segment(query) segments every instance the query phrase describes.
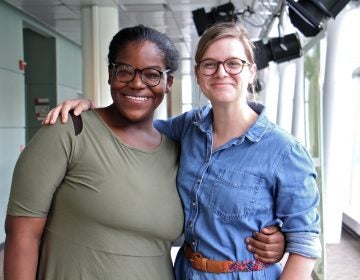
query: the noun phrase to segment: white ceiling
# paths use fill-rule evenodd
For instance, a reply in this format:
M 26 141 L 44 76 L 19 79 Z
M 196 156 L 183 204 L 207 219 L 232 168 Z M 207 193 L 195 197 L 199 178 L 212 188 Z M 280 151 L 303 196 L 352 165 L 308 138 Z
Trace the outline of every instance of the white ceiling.
M 142 24 L 153 27 L 168 34 L 173 40 L 183 60 L 191 59 L 193 54 L 192 50 L 198 38 L 198 35 L 192 17 L 192 11 L 203 7 L 207 13 L 213 8 L 229 2 L 230 1 L 212 0 L 5 0 L 9 3 L 23 10 L 29 14 L 80 45 L 81 45 L 81 7 L 90 5 L 118 7 L 119 13 L 119 25 L 121 28 L 138 24 Z M 239 19 L 249 30 L 253 38 L 261 37 L 265 33 L 269 26 L 274 13 L 278 12 L 282 2 L 281 0 L 237 0 L 231 1 L 234 5 Z M 251 13 L 247 12 L 248 7 L 255 13 Z

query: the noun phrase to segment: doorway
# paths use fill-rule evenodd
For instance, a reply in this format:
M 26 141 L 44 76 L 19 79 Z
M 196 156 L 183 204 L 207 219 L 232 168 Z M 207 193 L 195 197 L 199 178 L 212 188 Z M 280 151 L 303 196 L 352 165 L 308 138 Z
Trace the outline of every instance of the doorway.
M 27 143 L 40 127 L 43 119 L 46 115 L 50 107 L 54 107 L 56 103 L 56 97 L 57 93 L 56 88 L 56 57 L 55 38 L 46 36 L 30 28 L 27 27 L 23 29 L 24 51 L 24 58 L 26 62 L 25 79 L 25 106 L 26 118 L 25 127 L 26 143 Z

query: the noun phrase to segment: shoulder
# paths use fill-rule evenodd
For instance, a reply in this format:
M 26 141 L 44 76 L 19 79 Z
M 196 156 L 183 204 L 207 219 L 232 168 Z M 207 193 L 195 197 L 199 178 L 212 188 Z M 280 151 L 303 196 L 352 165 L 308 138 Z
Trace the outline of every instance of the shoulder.
M 268 127 L 268 129 L 264 136 L 262 140 L 266 143 L 268 147 L 271 147 L 271 149 L 275 149 L 278 153 L 282 153 L 284 155 L 298 154 L 299 155 L 306 155 L 308 158 L 308 152 L 304 144 L 299 141 L 295 136 L 291 134 L 287 131 L 279 126 L 275 124 L 271 123 Z
M 309 168 L 309 170 L 314 168 L 314 164 L 310 153 L 303 143 L 302 143 L 294 136 L 280 127 L 276 125 L 274 125 L 273 133 L 272 134 L 274 139 L 273 144 L 278 150 L 279 158 L 279 164 L 281 161 L 287 171 L 290 166 L 301 166 L 304 170 Z
M 70 135 L 75 133 L 74 132 L 74 127 L 71 118 L 69 118 L 69 122 L 63 123 L 58 119 L 55 124 L 49 125 L 44 125 L 39 128 L 39 129 L 31 139 L 29 142 L 29 144 L 35 141 L 40 141 L 41 139 L 45 139 L 48 141 L 56 141 L 57 139 L 61 139 L 64 137 L 72 136 Z
M 260 141 L 264 143 L 269 144 L 280 146 L 286 145 L 293 144 L 297 141 L 295 137 L 287 131 L 281 127 L 270 120 L 267 116 L 265 110 L 259 112 L 259 116 L 256 122 L 251 129 L 250 132 L 256 136 Z
M 164 146 L 166 147 L 173 148 L 177 148 L 179 146 L 178 142 L 177 142 L 170 138 L 165 134 L 161 133 L 162 140 L 162 144 L 166 145 Z
M 159 126 L 165 123 L 169 123 L 167 124 L 174 123 L 178 123 L 191 122 L 196 120 L 196 116 L 198 116 L 201 110 L 197 109 L 191 109 L 193 110 L 187 111 L 185 112 L 175 116 L 173 116 L 166 120 L 162 120 L 158 119 L 154 121 L 155 126 Z
M 68 123 L 70 123 L 73 130 L 75 136 L 83 134 L 83 131 L 85 128 L 88 129 L 91 127 L 95 127 L 95 130 L 99 128 L 99 127 L 103 127 L 103 121 L 102 121 L 94 110 L 84 112 L 80 115 L 76 116 L 71 113 L 69 115 L 69 119 Z
M 197 110 L 195 109 L 181 114 L 177 116 L 172 117 L 166 120 L 155 120 L 154 123 L 154 127 L 163 134 L 164 134 L 171 139 L 179 142 L 181 138 L 185 131 L 195 123 L 197 119 Z
M 86 111 L 79 117 L 73 118 L 69 116 L 67 123 L 63 123 L 58 119 L 55 124 L 49 125 L 42 125 L 39 129 L 26 145 L 27 146 L 45 146 L 45 145 L 54 147 L 57 146 L 72 146 L 79 139 L 78 135 L 82 135 L 83 127 L 88 125 L 94 122 L 90 119 L 93 112 L 89 115 Z
M 176 123 L 180 123 L 184 128 L 187 127 L 198 126 L 206 124 L 208 124 L 208 122 L 212 122 L 212 108 L 209 106 L 204 106 L 202 107 L 196 108 L 188 111 L 178 116 L 169 119 L 170 122 Z
M 165 134 L 161 133 L 162 137 L 161 149 L 167 154 L 176 154 L 176 156 L 179 152 L 179 143 L 174 140 L 170 138 Z
M 279 144 L 283 144 L 292 145 L 296 144 L 298 141 L 294 136 L 284 129 L 279 126 L 275 124 L 273 124 L 269 127 L 272 127 L 272 136 L 274 137 L 275 141 L 279 142 Z

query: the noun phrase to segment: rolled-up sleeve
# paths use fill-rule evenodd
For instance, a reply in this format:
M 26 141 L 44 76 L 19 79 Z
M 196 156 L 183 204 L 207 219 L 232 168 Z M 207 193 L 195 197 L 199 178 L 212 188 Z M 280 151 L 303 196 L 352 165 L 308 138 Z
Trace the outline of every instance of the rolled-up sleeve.
M 283 221 L 282 230 L 286 236 L 286 252 L 295 253 L 306 257 L 315 258 L 320 258 L 322 249 L 319 237 L 320 229 L 320 217 L 318 211 L 320 197 L 316 181 L 316 173 L 315 168 L 310 156 L 304 147 L 297 142 L 287 147 L 278 163 L 276 174 L 276 184 L 277 196 L 276 211 L 277 217 Z
M 286 241 L 287 243 L 286 248 L 286 252 L 295 253 L 296 253 L 303 256 L 311 258 L 321 258 L 322 249 L 318 234 L 312 233 L 311 232 L 299 233 L 296 232 L 292 233 L 288 232 L 290 233 L 286 233 Z

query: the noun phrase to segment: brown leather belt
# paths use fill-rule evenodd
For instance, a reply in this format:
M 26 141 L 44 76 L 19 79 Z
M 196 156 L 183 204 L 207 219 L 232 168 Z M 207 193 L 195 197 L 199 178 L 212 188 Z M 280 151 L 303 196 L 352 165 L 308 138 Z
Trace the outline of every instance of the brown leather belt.
M 216 260 L 208 259 L 204 257 L 199 253 L 193 251 L 191 247 L 187 243 L 184 246 L 184 251 L 185 255 L 190 262 L 193 268 L 201 271 L 213 273 L 219 273 L 240 272 L 245 272 L 262 270 L 268 267 L 269 265 L 257 260 L 240 261 L 220 260 Z

